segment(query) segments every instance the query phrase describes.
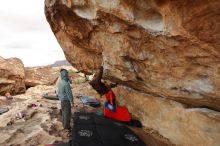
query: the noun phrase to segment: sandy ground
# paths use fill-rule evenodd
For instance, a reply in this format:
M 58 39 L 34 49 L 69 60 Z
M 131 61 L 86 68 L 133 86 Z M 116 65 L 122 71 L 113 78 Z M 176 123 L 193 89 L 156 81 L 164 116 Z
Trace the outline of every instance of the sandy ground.
M 58 101 L 54 100 L 48 100 L 42 97 L 42 93 L 53 92 L 55 87 L 51 86 L 38 86 L 30 88 L 28 90 L 25 94 L 14 96 L 13 100 L 7 100 L 2 95 L 0 98 L 0 107 L 9 107 L 9 112 L 0 115 L 0 146 L 34 146 L 42 144 L 48 144 L 64 142 L 68 142 L 70 139 L 67 134 L 67 132 L 63 129 L 60 117 L 59 110 L 57 106 Z M 81 95 L 95 96 L 99 100 L 103 101 L 105 99 L 100 99 L 98 94 L 86 83 L 76 82 L 78 83 L 73 84 L 74 101 L 75 103 L 73 108 L 72 106 L 72 112 L 81 110 L 92 111 L 97 110 L 102 112 L 102 107 L 98 109 L 93 108 L 89 107 L 83 105 L 78 98 Z M 168 140 L 161 137 L 156 133 L 153 130 L 136 128 L 131 128 L 150 146 L 166 146 L 171 145 Z M 21 112 L 27 113 L 25 117 L 21 119 L 16 119 L 16 113 Z M 32 107 L 33 104 L 37 105 L 37 107 Z
M 49 92 L 54 92 L 54 86 L 44 86 L 42 85 L 30 88 L 29 88 L 25 94 L 14 96 L 13 100 L 6 100 L 4 96 L 0 96 L 0 107 L 5 107 L 9 108 L 9 111 L 1 115 L 0 116 L 0 146 L 34 146 L 42 144 L 47 144 L 63 142 L 68 142 L 70 139 L 67 134 L 67 131 L 62 128 L 61 118 L 58 107 L 58 101 L 54 100 L 48 100 L 42 97 L 42 94 Z M 99 97 L 97 93 L 91 89 L 87 83 L 81 84 L 78 80 L 77 83 L 73 85 L 74 101 L 74 107 L 72 107 L 72 112 L 80 110 L 93 111 L 98 109 L 88 107 L 83 105 L 78 98 L 81 95 L 87 95 Z M 20 113 L 18 112 L 22 112 L 26 114 L 24 118 L 16 119 L 16 113 Z M 32 107 L 33 104 L 37 105 L 36 107 Z

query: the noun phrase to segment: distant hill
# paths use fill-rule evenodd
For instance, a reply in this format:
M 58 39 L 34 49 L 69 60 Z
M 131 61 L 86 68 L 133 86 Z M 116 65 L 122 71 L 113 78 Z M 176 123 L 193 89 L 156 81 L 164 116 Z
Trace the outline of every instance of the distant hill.
M 47 66 L 54 67 L 67 66 L 71 66 L 71 64 L 66 60 L 60 60 L 55 62 L 52 64 Z

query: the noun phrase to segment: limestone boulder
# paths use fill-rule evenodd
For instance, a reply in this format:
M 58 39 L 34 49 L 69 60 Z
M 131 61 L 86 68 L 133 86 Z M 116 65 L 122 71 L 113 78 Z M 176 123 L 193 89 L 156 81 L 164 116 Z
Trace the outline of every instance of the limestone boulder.
M 140 93 L 129 88 L 123 87 L 119 87 L 113 90 L 117 96 L 117 100 L 121 106 L 126 106 L 133 115 L 133 116 L 138 117 L 144 126 L 148 128 L 156 131 L 164 137 L 169 139 L 173 144 L 180 146 L 218 146 L 220 143 L 219 139 L 220 135 L 220 113 L 215 111 L 204 108 L 188 108 L 182 104 L 174 101 L 162 98 Z
M 87 72 L 87 74 L 96 72 L 102 64 L 104 68 L 104 78 L 119 83 L 120 87 L 115 90 L 118 102 L 120 104 L 128 107 L 130 112 L 141 120 L 145 127 L 154 129 L 155 130 L 174 144 L 184 146 L 196 146 L 200 145 L 211 146 L 216 146 L 220 145 L 219 137 L 220 125 L 219 115 L 220 107 L 220 21 L 220 1 L 212 0 L 121 0 L 45 0 L 45 15 L 68 61 L 79 70 Z
M 53 85 L 55 83 L 59 76 L 59 70 L 60 70 L 59 68 L 47 67 L 27 67 L 29 68 L 25 68 L 25 85 L 28 87 L 32 87 L 38 85 Z
M 85 70 L 91 73 L 95 71 L 103 63 L 105 71 L 105 78 L 115 81 L 144 93 L 167 98 L 186 104 L 191 107 L 206 107 L 220 111 L 220 75 L 219 71 L 220 53 L 220 14 L 220 1 L 212 0 L 178 0 L 174 1 L 166 0 L 113 0 L 109 1 L 103 0 L 95 0 L 91 1 L 85 0 L 45 0 L 45 13 L 48 21 L 69 62 L 75 67 L 80 70 Z
M 24 66 L 21 60 L 17 58 L 13 58 L 5 59 L 1 57 L 0 58 L 0 95 L 4 95 L 6 92 L 10 92 L 12 94 L 17 94 L 24 93 L 26 90 L 25 83 L 25 79 L 24 81 L 25 75 Z

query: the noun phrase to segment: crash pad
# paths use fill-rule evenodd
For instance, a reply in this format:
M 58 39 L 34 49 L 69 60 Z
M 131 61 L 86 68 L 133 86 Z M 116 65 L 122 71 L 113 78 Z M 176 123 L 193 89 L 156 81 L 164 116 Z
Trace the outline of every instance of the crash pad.
M 128 127 L 121 123 L 111 119 L 109 119 L 103 116 L 99 116 L 94 113 L 90 113 L 76 112 L 78 113 L 74 113 L 73 122 L 74 120 L 74 126 L 72 130 L 72 146 L 146 146 L 144 142 L 131 130 Z
M 61 143 L 57 144 L 52 144 L 38 145 L 39 146 L 72 146 L 71 143 Z
M 124 122 L 129 122 L 131 119 L 131 117 L 127 108 L 118 106 L 116 108 L 116 112 L 112 112 L 112 111 L 106 108 L 104 108 L 104 116 L 105 116 L 112 119 Z
M 9 111 L 9 109 L 7 108 L 0 108 L 0 115 Z
M 84 105 L 88 105 L 94 107 L 99 107 L 100 105 L 100 103 L 95 97 L 91 96 L 81 96 L 80 99 Z

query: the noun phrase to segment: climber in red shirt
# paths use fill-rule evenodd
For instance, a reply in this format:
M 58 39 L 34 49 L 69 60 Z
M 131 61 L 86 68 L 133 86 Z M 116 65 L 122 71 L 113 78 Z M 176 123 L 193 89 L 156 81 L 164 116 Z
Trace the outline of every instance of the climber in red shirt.
M 105 108 L 107 108 L 114 112 L 116 111 L 116 99 L 115 99 L 116 97 L 112 90 L 110 89 L 113 88 L 118 85 L 116 84 L 118 83 L 114 84 L 107 85 L 100 80 L 102 80 L 103 70 L 103 66 L 101 66 L 99 72 L 95 74 L 94 75 L 93 80 L 88 83 L 102 96 L 103 94 L 106 100 L 105 105 L 104 103 Z

